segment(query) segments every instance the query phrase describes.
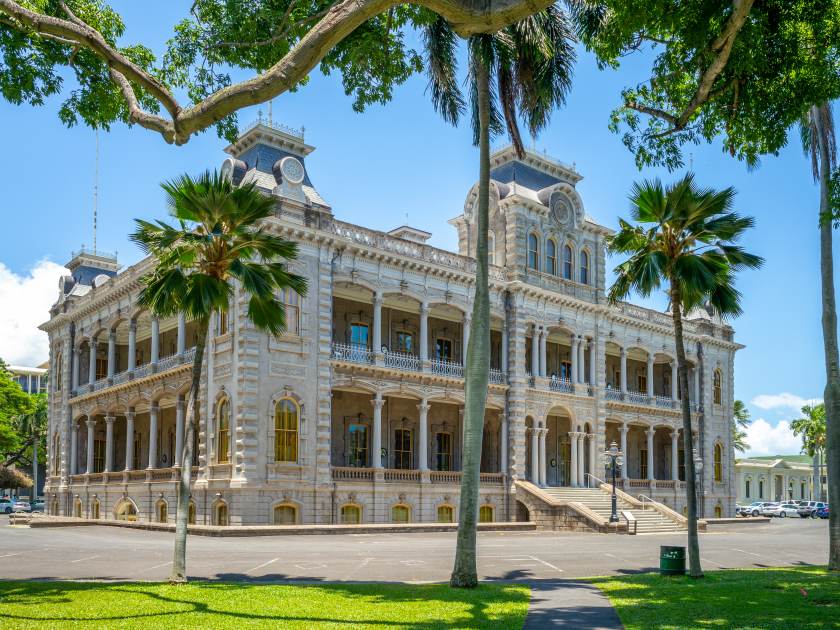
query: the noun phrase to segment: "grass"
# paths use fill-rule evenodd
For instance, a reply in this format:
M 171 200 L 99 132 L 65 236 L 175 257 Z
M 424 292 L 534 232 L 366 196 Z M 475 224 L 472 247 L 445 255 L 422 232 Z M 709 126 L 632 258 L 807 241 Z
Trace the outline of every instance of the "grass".
M 664 630 L 683 628 L 769 629 L 774 628 L 840 628 L 840 576 L 830 573 L 824 568 L 810 566 L 768 569 L 711 571 L 702 580 L 683 577 L 664 577 L 657 574 L 643 574 L 595 578 L 589 580 L 607 594 L 627 630 L 654 628 Z
M 474 590 L 452 589 L 445 585 L 365 584 L 270 585 L 194 582 L 181 586 L 158 583 L 19 582 L 0 582 L 0 624 L 4 629 L 21 628 L 197 628 L 420 628 L 521 628 L 528 609 L 530 592 L 528 586 L 485 584 Z

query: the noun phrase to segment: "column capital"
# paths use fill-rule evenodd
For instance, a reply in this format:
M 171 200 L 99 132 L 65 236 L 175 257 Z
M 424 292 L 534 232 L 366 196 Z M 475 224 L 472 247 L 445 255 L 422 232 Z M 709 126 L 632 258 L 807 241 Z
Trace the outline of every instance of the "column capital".
M 150 412 L 152 412 L 159 413 L 160 409 L 158 402 L 152 402 L 150 406 Z
M 179 409 L 183 410 L 185 408 L 186 404 L 186 400 L 184 396 L 185 395 L 179 395 L 176 400 L 176 405 Z
M 89 429 L 93 429 L 95 427 L 96 421 L 95 419 L 89 417 L 86 421 L 86 425 Z
M 428 315 L 430 311 L 430 306 L 428 302 L 421 302 L 420 307 L 420 313 L 423 314 Z
M 630 425 L 626 423 L 622 423 L 620 429 L 621 432 L 625 434 L 629 432 L 630 428 Z
M 132 332 L 136 332 L 137 326 L 137 322 L 136 318 L 133 318 L 129 320 L 129 330 Z
M 374 398 L 372 399 L 371 403 L 374 407 L 375 410 L 381 410 L 384 405 L 385 401 L 381 394 L 382 393 L 377 392 Z
M 654 363 L 655 359 L 655 355 L 652 353 L 648 353 L 647 362 L 649 365 Z
M 619 349 L 620 351 L 620 355 L 622 358 L 626 357 L 626 349 L 622 346 L 621 345 Z
M 430 403 L 425 399 L 424 399 L 418 404 L 417 405 L 417 409 L 422 413 L 426 413 L 429 411 L 430 407 Z
M 378 291 L 374 291 L 373 298 L 373 302 L 380 305 L 384 302 L 384 297 L 381 291 L 377 290 Z
M 648 427 L 645 431 L 646 437 L 647 435 L 649 439 L 655 435 L 656 428 L 654 427 Z
M 135 409 L 133 408 L 129 408 L 125 411 L 124 415 L 128 418 L 129 418 L 133 419 L 136 413 Z
M 115 328 L 111 328 L 110 330 L 109 328 L 109 340 L 116 340 L 117 332 Z
M 105 422 L 112 425 L 114 423 L 116 419 L 115 415 L 108 413 L 105 417 Z

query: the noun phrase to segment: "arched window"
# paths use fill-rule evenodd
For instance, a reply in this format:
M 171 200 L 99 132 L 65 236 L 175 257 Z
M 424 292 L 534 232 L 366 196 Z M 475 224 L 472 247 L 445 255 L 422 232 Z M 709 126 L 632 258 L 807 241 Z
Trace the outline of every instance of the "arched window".
M 51 462 L 51 474 L 56 477 L 59 474 L 60 462 L 60 452 L 61 442 L 59 433 L 56 432 L 53 437 L 52 443 Z
M 300 298 L 299 294 L 290 288 L 285 288 L 280 291 L 279 299 L 284 306 L 286 326 L 286 333 L 292 335 L 300 335 Z
M 722 518 L 722 507 L 719 503 L 718 505 L 716 505 L 714 509 L 715 517 L 718 518 Z
M 81 518 L 82 514 L 82 504 L 80 499 L 76 498 L 74 502 L 74 516 L 78 518 Z
M 188 513 L 188 524 L 195 525 L 196 523 L 196 506 L 195 502 L 191 500 L 189 504 Z
M 573 280 L 573 253 L 570 245 L 567 244 L 563 246 L 563 278 L 567 280 Z
M 229 331 L 229 327 L 228 312 L 225 310 L 217 310 L 217 335 L 219 336 L 227 334 Z
M 54 371 L 52 379 L 53 383 L 53 391 L 61 391 L 62 387 L 62 352 L 57 352 L 54 359 Z
M 437 507 L 437 523 L 452 523 L 454 520 L 454 510 L 452 506 L 446 505 L 442 505 Z
M 584 251 L 580 251 L 580 261 L 579 280 L 581 284 L 589 284 L 589 257 L 588 252 Z
M 91 519 L 98 520 L 100 519 L 100 504 L 99 500 L 95 498 L 91 503 Z
M 713 388 L 714 404 L 721 404 L 722 398 L 722 389 L 721 385 L 722 379 L 721 371 L 717 368 L 714 373 L 713 380 Z
M 410 508 L 405 505 L 396 505 L 392 507 L 392 523 L 408 523 L 410 520 Z
M 359 506 L 352 504 L 348 504 L 341 507 L 341 524 L 359 524 L 361 521 L 361 511 Z
M 156 503 L 156 512 L 157 522 L 162 523 L 168 523 L 168 507 L 166 501 L 161 500 Z
M 228 508 L 227 504 L 223 501 L 219 501 L 214 508 L 214 525 L 221 526 L 227 526 L 229 522 L 228 519 Z
M 492 506 L 488 505 L 482 505 L 479 510 L 479 522 L 493 522 L 494 518 L 494 510 Z
M 718 443 L 719 444 L 715 444 L 714 451 L 714 480 L 717 482 L 722 482 L 723 480 L 722 446 Z
M 116 520 L 133 521 L 137 521 L 137 512 L 136 508 L 132 502 L 128 500 L 124 500 L 117 506 L 116 513 Z
M 495 236 L 494 232 L 490 231 L 488 233 L 488 264 L 495 265 Z
M 299 414 L 299 408 L 296 402 L 289 398 L 283 398 L 276 403 L 275 408 L 274 462 L 297 462 Z
M 224 397 L 217 403 L 216 424 L 216 459 L 217 463 L 228 463 L 230 460 L 230 403 L 228 398 Z
M 556 244 L 553 239 L 549 238 L 546 242 L 546 272 L 552 275 L 556 275 L 557 271 L 557 261 Z
M 528 236 L 527 258 L 528 256 L 528 268 L 536 270 L 539 270 L 539 246 L 537 234 L 531 233 Z
M 297 523 L 297 510 L 295 506 L 287 504 L 282 504 L 274 507 L 273 514 L 273 521 L 275 525 L 292 525 Z

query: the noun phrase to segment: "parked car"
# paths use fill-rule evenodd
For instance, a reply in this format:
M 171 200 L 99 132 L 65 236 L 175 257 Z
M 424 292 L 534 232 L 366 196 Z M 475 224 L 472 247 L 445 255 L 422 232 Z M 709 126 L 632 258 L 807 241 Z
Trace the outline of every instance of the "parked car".
M 813 514 L 818 508 L 826 506 L 824 502 L 812 501 L 807 501 L 804 505 L 800 506 L 797 512 L 800 517 L 804 518 L 813 517 Z
M 32 511 L 30 503 L 28 501 L 20 500 L 16 500 L 13 505 L 13 512 L 30 512 Z
M 9 498 L 0 498 L 0 513 L 11 514 L 14 510 L 14 501 Z
M 740 516 L 749 517 L 756 517 L 760 515 L 764 502 L 759 501 L 755 501 L 748 505 L 742 505 L 736 507 L 736 514 Z
M 816 509 L 813 513 L 812 518 L 829 519 L 829 505 L 824 505 L 824 506 Z
M 36 499 L 34 502 L 30 503 L 31 512 L 44 512 L 45 504 L 44 500 L 40 499 Z
M 797 506 L 791 503 L 772 503 L 766 505 L 762 510 L 762 514 L 765 516 L 785 518 L 784 517 L 797 515 Z

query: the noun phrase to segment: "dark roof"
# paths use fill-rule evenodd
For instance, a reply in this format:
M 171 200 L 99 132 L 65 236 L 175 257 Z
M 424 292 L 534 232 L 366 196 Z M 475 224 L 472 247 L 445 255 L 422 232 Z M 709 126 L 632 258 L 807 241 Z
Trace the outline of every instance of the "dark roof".
M 308 171 L 305 164 L 305 159 L 302 155 L 289 152 L 259 142 L 238 156 L 238 159 L 246 163 L 246 171 L 254 168 L 263 172 L 273 174 L 273 168 L 276 162 L 286 156 L 291 156 L 299 160 L 304 167 L 304 176 L 303 185 L 313 186 L 308 176 Z
M 563 180 L 545 173 L 532 167 L 517 161 L 512 161 L 490 170 L 490 178 L 498 182 L 509 183 L 514 181 L 523 186 L 532 190 L 537 191 L 560 182 Z

